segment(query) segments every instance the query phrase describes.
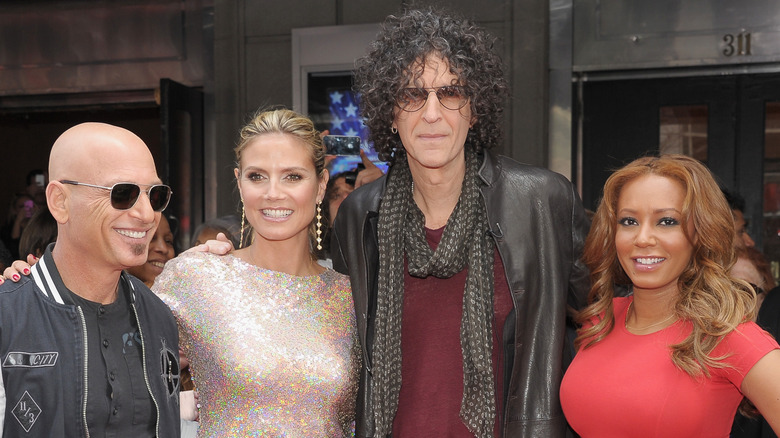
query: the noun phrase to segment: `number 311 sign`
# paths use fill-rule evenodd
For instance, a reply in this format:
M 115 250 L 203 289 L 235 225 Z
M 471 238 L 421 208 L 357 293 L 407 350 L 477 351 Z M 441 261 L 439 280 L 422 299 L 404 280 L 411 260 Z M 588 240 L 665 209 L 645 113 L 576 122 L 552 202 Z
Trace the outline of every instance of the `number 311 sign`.
M 721 52 L 727 57 L 738 56 L 751 56 L 751 34 L 748 32 L 741 32 L 738 34 L 725 34 L 722 39 L 726 45 Z

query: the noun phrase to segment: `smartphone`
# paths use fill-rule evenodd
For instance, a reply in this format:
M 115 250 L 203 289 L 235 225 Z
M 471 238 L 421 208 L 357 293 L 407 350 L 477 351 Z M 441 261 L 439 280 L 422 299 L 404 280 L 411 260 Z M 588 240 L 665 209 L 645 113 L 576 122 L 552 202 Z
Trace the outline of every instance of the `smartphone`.
M 44 185 L 45 179 L 45 175 L 43 174 L 38 174 L 36 175 L 35 176 L 35 184 L 40 187 L 43 187 Z
M 323 136 L 323 142 L 326 147 L 327 154 L 331 155 L 352 156 L 359 155 L 360 153 L 361 138 L 357 136 L 329 135 Z

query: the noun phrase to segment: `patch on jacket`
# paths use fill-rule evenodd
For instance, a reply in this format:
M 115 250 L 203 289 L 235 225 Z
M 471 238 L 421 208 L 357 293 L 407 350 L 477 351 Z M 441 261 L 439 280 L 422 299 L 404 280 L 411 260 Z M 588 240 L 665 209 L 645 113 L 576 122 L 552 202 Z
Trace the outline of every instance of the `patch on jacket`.
M 39 406 L 28 392 L 26 390 L 11 412 L 26 432 L 28 433 L 42 412 Z
M 180 372 L 178 356 L 178 351 L 173 351 L 167 347 L 165 340 L 162 340 L 162 347 L 160 352 L 161 376 L 165 384 L 170 399 L 178 394 L 180 382 Z
M 3 368 L 22 367 L 27 367 L 31 368 L 40 367 L 52 367 L 56 364 L 58 356 L 58 352 L 35 352 L 31 353 L 25 352 L 9 352 L 3 362 Z

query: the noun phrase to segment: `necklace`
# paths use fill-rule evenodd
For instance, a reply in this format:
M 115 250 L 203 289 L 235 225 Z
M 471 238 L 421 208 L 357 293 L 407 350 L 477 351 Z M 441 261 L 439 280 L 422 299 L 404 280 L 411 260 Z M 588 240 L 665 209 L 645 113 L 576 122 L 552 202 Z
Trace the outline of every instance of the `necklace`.
M 638 331 L 643 331 L 650 328 L 660 325 L 668 321 L 674 317 L 676 313 L 673 313 L 663 320 L 640 328 L 630 326 L 628 323 L 628 318 L 633 304 L 632 300 L 628 308 L 625 319 L 624 324 L 627 329 Z

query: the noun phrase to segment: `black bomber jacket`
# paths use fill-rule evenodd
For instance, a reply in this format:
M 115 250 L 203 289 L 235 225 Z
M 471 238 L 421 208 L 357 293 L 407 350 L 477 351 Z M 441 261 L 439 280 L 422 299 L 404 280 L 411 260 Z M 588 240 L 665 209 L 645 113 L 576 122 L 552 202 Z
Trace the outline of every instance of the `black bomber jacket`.
M 85 319 L 81 307 L 64 303 L 59 291 L 63 285 L 54 280 L 48 265 L 54 263 L 49 246 L 46 253 L 32 269 L 30 277 L 25 276 L 17 283 L 7 281 L 0 286 L 0 361 L 2 370 L 0 384 L 0 435 L 7 437 L 89 437 L 91 432 L 87 429 L 87 393 L 88 369 Z M 148 393 L 153 402 L 156 419 L 156 437 L 161 438 L 178 438 L 180 434 L 179 405 L 179 380 L 178 329 L 170 309 L 138 279 L 123 272 L 119 280 L 126 282 L 125 291 L 129 294 L 131 313 L 135 316 L 141 340 L 143 364 Z
M 566 337 L 567 311 L 584 306 L 589 285 L 588 272 L 580 258 L 589 224 L 575 188 L 565 177 L 546 169 L 518 163 L 506 157 L 495 155 L 485 152 L 479 175 L 484 183 L 481 187 L 492 235 L 504 266 L 514 306 L 504 326 L 504 409 L 500 414 L 502 437 L 563 437 L 567 435 L 567 426 L 559 403 L 559 389 L 564 370 L 571 358 L 571 349 Z M 378 212 L 386 181 L 385 177 L 354 191 L 342 204 L 335 224 L 331 252 L 335 269 L 350 276 L 356 310 L 358 328 L 363 354 L 356 422 L 356 437 L 374 437 L 371 395 L 372 381 L 372 347 L 376 306 L 378 262 L 377 231 Z

